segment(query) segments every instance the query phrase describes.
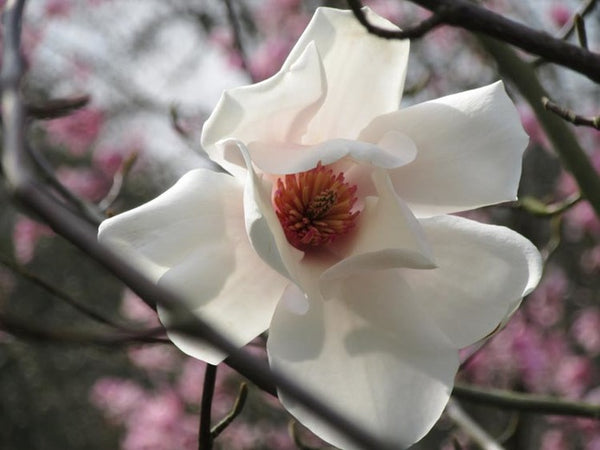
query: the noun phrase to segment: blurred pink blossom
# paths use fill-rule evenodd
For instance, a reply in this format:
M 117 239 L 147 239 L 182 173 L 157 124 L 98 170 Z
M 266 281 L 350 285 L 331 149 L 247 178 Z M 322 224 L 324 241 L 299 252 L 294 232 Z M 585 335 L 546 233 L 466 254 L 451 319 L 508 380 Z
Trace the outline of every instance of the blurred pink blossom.
M 185 411 L 185 406 L 179 397 L 174 391 L 167 389 L 157 394 L 147 398 L 133 411 L 127 419 L 127 432 L 122 443 L 122 450 L 154 450 L 177 449 L 187 450 L 197 447 L 198 419 L 188 415 Z
M 568 7 L 562 2 L 555 2 L 550 6 L 549 10 L 549 14 L 552 21 L 558 28 L 561 28 L 567 24 L 571 18 L 571 13 Z
M 168 371 L 172 370 L 180 355 L 180 351 L 169 345 L 158 345 L 144 345 L 136 347 L 130 347 L 128 350 L 128 356 L 133 363 L 139 367 L 149 371 Z
M 51 142 L 57 145 L 63 145 L 73 156 L 81 156 L 87 151 L 98 136 L 105 120 L 104 114 L 101 110 L 93 108 L 85 108 L 77 111 L 69 116 L 51 120 L 46 123 L 46 128 Z
M 104 411 L 107 416 L 115 423 L 120 424 L 127 420 L 133 412 L 146 398 L 146 394 L 142 388 L 136 383 L 130 380 L 124 379 L 107 377 L 98 379 L 92 389 L 90 399 L 95 406 Z
M 279 70 L 283 61 L 292 47 L 293 41 L 280 38 L 274 37 L 268 40 L 253 54 L 249 64 L 249 70 L 254 80 L 262 80 L 269 77 Z
M 396 24 L 402 27 L 401 22 L 404 18 L 404 11 L 401 2 L 392 1 L 388 0 L 370 0 L 363 3 L 373 9 L 376 13 L 386 18 Z
M 589 307 L 579 311 L 576 315 L 570 330 L 571 335 L 580 346 L 585 349 L 587 353 L 594 356 L 600 353 L 600 309 L 596 307 Z
M 87 168 L 76 168 L 68 166 L 61 166 L 56 171 L 56 176 L 61 183 L 68 189 L 80 197 L 95 202 L 101 200 L 106 194 L 110 188 L 110 182 L 107 177 L 95 170 Z
M 569 450 L 571 447 L 567 438 L 565 432 L 559 429 L 550 429 L 542 435 L 540 448 L 546 450 Z
M 526 303 L 525 307 L 531 320 L 543 327 L 550 327 L 559 321 L 563 315 L 564 307 L 564 301 L 568 285 L 568 281 L 563 271 L 558 269 L 554 269 L 547 272 L 536 290 L 531 294 Z
M 13 242 L 15 258 L 20 264 L 27 264 L 32 260 L 38 240 L 42 237 L 47 236 L 53 236 L 54 232 L 46 225 L 37 222 L 24 216 L 20 216 L 14 225 L 12 238 Z
M 591 361 L 587 358 L 580 356 L 570 356 L 555 360 L 554 365 L 554 387 L 557 393 L 570 398 L 580 398 L 587 388 L 592 380 L 593 370 Z
M 70 0 L 47 0 L 45 7 L 45 15 L 48 17 L 66 17 L 70 12 L 72 5 Z
M 121 313 L 128 319 L 145 325 L 149 327 L 159 327 L 160 325 L 156 312 L 147 305 L 134 293 L 130 290 L 126 289 L 123 294 L 121 306 Z
M 528 106 L 520 105 L 519 104 L 518 109 L 523 127 L 530 138 L 530 142 L 541 146 L 545 148 L 549 148 L 549 142 L 536 116 Z
M 584 272 L 591 275 L 600 275 L 600 244 L 597 245 L 582 252 L 580 260 L 580 264 Z

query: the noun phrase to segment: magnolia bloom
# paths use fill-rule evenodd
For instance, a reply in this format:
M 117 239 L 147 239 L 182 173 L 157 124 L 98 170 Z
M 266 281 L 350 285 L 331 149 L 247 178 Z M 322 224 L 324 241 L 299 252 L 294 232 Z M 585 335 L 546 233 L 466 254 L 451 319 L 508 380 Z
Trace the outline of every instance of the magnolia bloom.
M 458 366 L 458 350 L 485 337 L 502 325 L 540 278 L 540 254 L 528 240 L 507 228 L 483 224 L 447 214 L 516 199 L 523 150 L 529 141 L 501 82 L 398 110 L 406 72 L 409 43 L 370 36 L 348 11 L 320 8 L 279 71 L 267 81 L 226 91 L 203 128 L 202 143 L 209 156 L 230 173 L 197 169 L 186 174 L 168 191 L 146 204 L 105 221 L 98 234 L 155 280 L 185 297 L 192 311 L 210 322 L 241 347 L 267 329 L 269 364 L 302 383 L 305 387 L 377 435 L 406 446 L 418 440 L 433 426 L 447 403 Z M 306 426 L 337 447 L 351 447 L 345 438 L 281 392 L 281 403 Z M 170 331 L 169 336 L 183 352 L 215 365 L 226 356 L 206 344 Z M 395 27 L 369 11 L 370 20 L 383 27 Z M 162 322 L 169 328 L 169 315 L 158 306 Z

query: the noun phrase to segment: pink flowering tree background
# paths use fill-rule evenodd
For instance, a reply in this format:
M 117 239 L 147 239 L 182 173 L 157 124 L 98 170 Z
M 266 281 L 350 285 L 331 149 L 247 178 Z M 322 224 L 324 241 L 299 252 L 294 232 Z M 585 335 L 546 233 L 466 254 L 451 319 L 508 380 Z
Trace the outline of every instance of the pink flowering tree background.
M 37 175 L 107 217 L 132 208 L 158 195 L 190 168 L 211 166 L 200 146 L 200 130 L 223 89 L 264 79 L 276 73 L 317 6 L 349 7 L 344 1 L 152 1 L 142 6 L 123 0 L 31 0 L 24 17 L 21 42 L 28 73 L 21 89 L 33 120 L 29 135 L 32 151 L 42 159 Z M 198 448 L 200 406 L 203 398 L 206 363 L 185 356 L 163 336 L 107 342 L 95 337 L 160 327 L 155 311 L 97 264 L 54 233 L 38 216 L 12 201 L 4 186 L 0 197 L 0 449 L 91 449 L 160 450 Z M 508 226 L 530 239 L 542 252 L 545 270 L 539 287 L 526 299 L 505 328 L 486 341 L 464 350 L 456 385 L 473 387 L 506 399 L 504 404 L 493 398 L 474 399 L 457 390 L 453 399 L 486 435 L 487 441 L 508 449 L 600 449 L 600 420 L 562 408 L 550 414 L 531 397 L 532 408 L 523 408 L 511 394 L 544 395 L 600 414 L 600 219 L 592 204 L 581 197 L 578 181 L 566 167 L 527 98 L 510 78 L 504 79 L 531 141 L 524 157 L 519 201 L 485 208 L 466 214 L 478 221 Z M 328 448 L 326 444 L 294 421 L 273 395 L 252 384 L 227 365 L 218 366 L 212 404 L 212 423 L 231 417 L 215 434 L 214 449 L 269 449 Z M 408 105 L 494 82 L 503 74 L 502 63 L 493 59 L 472 33 L 444 25 L 413 41 L 403 103 Z M 551 105 L 569 112 L 558 112 L 600 177 L 600 86 L 581 75 L 522 53 L 550 94 Z M 600 52 L 600 8 L 590 1 L 488 0 L 481 2 L 487 9 L 560 37 L 573 27 L 575 13 L 583 15 L 588 48 Z M 482 443 L 470 428 L 448 412 L 415 448 L 478 448 Z M 427 18 L 431 13 L 405 0 L 372 0 L 364 3 L 404 29 Z M 256 357 L 266 359 L 265 340 L 261 336 L 247 346 Z M 573 114 L 591 123 L 575 126 Z M 577 43 L 577 31 L 566 39 Z

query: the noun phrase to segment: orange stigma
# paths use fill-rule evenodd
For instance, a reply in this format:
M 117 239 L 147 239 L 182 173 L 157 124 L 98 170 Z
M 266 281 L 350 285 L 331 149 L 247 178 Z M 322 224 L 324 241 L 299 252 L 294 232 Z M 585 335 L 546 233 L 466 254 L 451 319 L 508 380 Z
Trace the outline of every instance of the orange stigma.
M 337 237 L 347 233 L 354 227 L 359 211 L 351 211 L 357 199 L 354 195 L 357 189 L 355 185 L 350 185 L 345 182 L 343 173 L 334 174 L 332 170 L 324 167 L 319 162 L 316 168 L 296 174 L 286 175 L 283 180 L 279 177 L 273 199 L 278 217 L 288 240 L 293 246 L 301 250 L 323 245 L 331 242 Z

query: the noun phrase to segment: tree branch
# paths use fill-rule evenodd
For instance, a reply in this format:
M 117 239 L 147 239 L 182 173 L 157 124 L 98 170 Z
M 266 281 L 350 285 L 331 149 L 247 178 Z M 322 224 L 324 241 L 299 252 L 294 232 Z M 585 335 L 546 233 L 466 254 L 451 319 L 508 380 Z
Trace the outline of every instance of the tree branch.
M 523 411 L 539 414 L 585 417 L 600 420 L 600 405 L 580 402 L 568 401 L 553 397 L 507 391 L 487 388 L 483 389 L 478 387 L 461 384 L 455 384 L 452 395 L 462 400 L 487 405 L 504 409 Z
M 457 402 L 451 399 L 446 408 L 446 413 L 480 448 L 486 450 L 504 450 L 504 448 L 499 444 L 477 423 L 467 414 Z
M 547 33 L 533 29 L 495 13 L 467 0 L 410 0 L 431 11 L 437 18 L 431 20 L 442 20 L 436 26 L 442 23 L 459 27 L 469 31 L 476 32 L 502 41 L 515 46 L 525 51 L 543 58 L 548 61 L 567 67 L 584 75 L 596 82 L 600 82 L 600 55 L 585 49 L 555 38 Z M 402 33 L 394 34 L 368 23 L 367 28 L 372 32 L 386 38 L 407 38 Z M 361 5 L 360 0 L 348 0 L 349 5 L 361 23 L 365 22 L 356 12 Z M 429 23 L 430 28 L 424 27 L 426 32 L 433 28 Z
M 124 332 L 134 332 L 137 330 L 133 330 L 124 325 L 117 322 L 95 311 L 66 293 L 27 270 L 23 267 L 0 256 L 0 264 L 44 290 L 51 295 L 63 301 L 81 313 L 103 324 Z
M 423 36 L 444 23 L 444 9 L 442 8 L 426 19 L 415 26 L 401 30 L 389 30 L 371 24 L 368 20 L 363 9 L 363 6 L 360 0 L 346 0 L 358 21 L 372 34 L 387 39 L 415 39 Z
M 212 450 L 213 435 L 211 432 L 211 418 L 212 404 L 214 393 L 216 380 L 217 366 L 207 363 L 205 369 L 201 406 L 199 432 L 198 449 L 201 450 Z
M 546 97 L 542 97 L 542 103 L 545 109 L 555 114 L 561 118 L 577 126 L 586 126 L 600 130 L 600 115 L 592 117 L 584 117 L 575 113 L 571 110 L 560 106 Z
M 480 43 L 496 62 L 501 75 L 511 80 L 530 105 L 549 139 L 553 147 L 567 168 L 574 176 L 580 188 L 582 195 L 588 200 L 595 211 L 597 216 L 600 217 L 600 176 L 595 170 L 588 157 L 567 125 L 563 120 L 545 109 L 542 103 L 542 99 L 549 96 L 540 83 L 533 68 L 516 55 L 515 51 L 508 46 L 485 36 L 479 35 L 478 38 Z

